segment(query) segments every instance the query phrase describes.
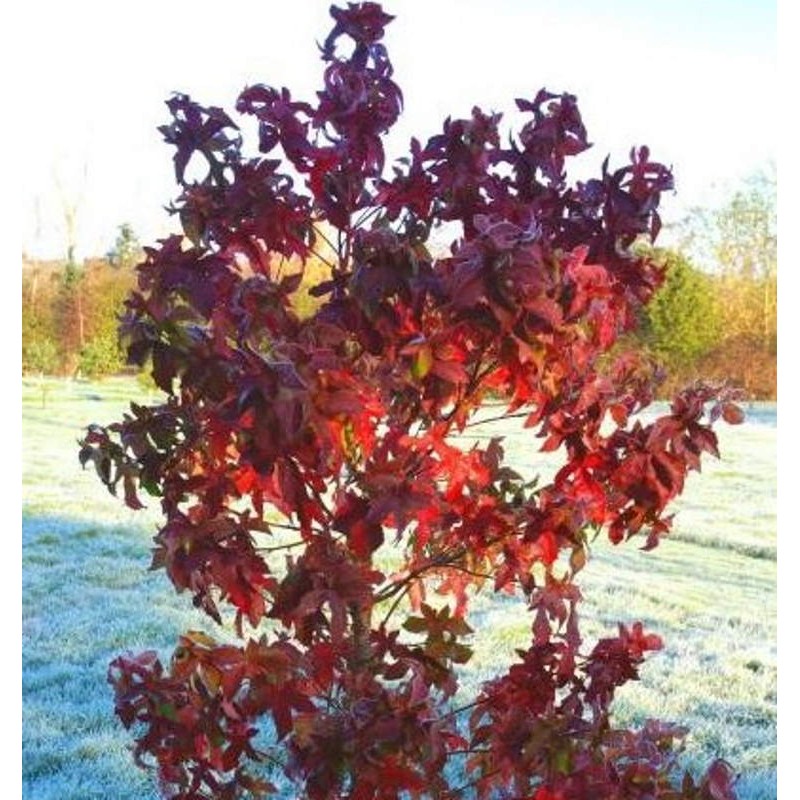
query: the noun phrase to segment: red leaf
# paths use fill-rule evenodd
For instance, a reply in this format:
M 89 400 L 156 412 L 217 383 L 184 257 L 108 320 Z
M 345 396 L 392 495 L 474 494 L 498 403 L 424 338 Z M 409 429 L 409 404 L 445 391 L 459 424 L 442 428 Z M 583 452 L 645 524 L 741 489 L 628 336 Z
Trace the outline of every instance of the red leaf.
M 733 425 L 740 424 L 744 421 L 745 415 L 739 406 L 733 403 L 725 403 L 722 407 L 722 415 L 724 420 L 728 423 Z
M 535 542 L 536 548 L 538 551 L 538 556 L 545 565 L 549 566 L 553 564 L 558 555 L 559 550 L 557 540 L 553 532 L 548 530 L 542 533 Z
M 128 507 L 134 510 L 139 510 L 145 507 L 139 500 L 137 495 L 135 482 L 133 476 L 127 472 L 123 477 L 123 481 L 125 502 Z

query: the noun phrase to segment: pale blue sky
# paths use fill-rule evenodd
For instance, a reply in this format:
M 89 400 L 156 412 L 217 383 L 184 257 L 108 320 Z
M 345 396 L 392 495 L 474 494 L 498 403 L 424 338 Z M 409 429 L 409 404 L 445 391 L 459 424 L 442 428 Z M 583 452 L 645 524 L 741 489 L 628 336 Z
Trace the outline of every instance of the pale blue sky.
M 664 219 L 676 219 L 691 205 L 714 203 L 743 177 L 777 156 L 776 4 L 757 0 L 698 1 L 570 0 L 390 0 L 383 6 L 398 17 L 388 28 L 386 40 L 406 102 L 406 111 L 388 146 L 398 156 L 412 134 L 424 139 L 439 130 L 445 115 L 464 116 L 475 103 L 487 110 L 511 112 L 515 96 L 532 97 L 539 88 L 576 93 L 593 146 L 577 166 L 578 177 L 595 172 L 608 152 L 616 164 L 622 162 L 631 146 L 647 143 L 656 158 L 674 166 L 678 192 L 664 201 Z M 144 242 L 166 232 L 173 223 L 161 209 L 173 196 L 171 152 L 154 128 L 168 120 L 163 102 L 171 91 L 185 91 L 201 102 L 232 109 L 241 87 L 256 82 L 288 86 L 297 97 L 312 98 L 320 83 L 320 63 L 315 46 L 329 31 L 328 1 L 310 0 L 212 3 L 182 0 L 122 4 L 78 1 L 68 3 L 42 2 L 27 6 L 27 64 L 21 63 L 25 152 L 34 154 L 23 185 L 23 250 L 42 257 L 62 256 L 67 246 L 61 205 L 78 202 L 78 255 L 101 254 L 112 244 L 118 224 L 128 220 Z

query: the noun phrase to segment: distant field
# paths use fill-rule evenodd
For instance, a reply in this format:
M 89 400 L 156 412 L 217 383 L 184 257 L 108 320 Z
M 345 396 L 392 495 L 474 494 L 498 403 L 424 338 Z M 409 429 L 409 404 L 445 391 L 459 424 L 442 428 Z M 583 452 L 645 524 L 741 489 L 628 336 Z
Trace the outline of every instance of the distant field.
M 53 382 L 43 409 L 37 382 L 23 383 L 23 795 L 32 800 L 139 800 L 158 797 L 150 777 L 135 767 L 127 749 L 131 739 L 114 717 L 111 692 L 105 678 L 108 662 L 122 651 L 153 648 L 170 653 L 179 633 L 189 628 L 213 630 L 213 623 L 193 609 L 187 597 L 176 596 L 163 573 L 148 573 L 150 540 L 159 518 L 155 507 L 134 514 L 106 492 L 92 472 L 79 469 L 76 441 L 84 424 L 116 420 L 130 399 L 147 400 L 146 392 L 131 380 L 108 380 L 100 384 Z M 679 503 L 674 535 L 653 552 L 643 553 L 630 544 L 616 548 L 598 541 L 582 578 L 584 632 L 590 639 L 615 630 L 616 622 L 640 620 L 666 640 L 665 649 L 649 658 L 640 681 L 622 689 L 615 707 L 618 721 L 636 724 L 649 717 L 682 722 L 691 728 L 683 763 L 696 769 L 714 757 L 726 757 L 741 774 L 738 791 L 742 800 L 770 800 L 776 796 L 776 424 L 774 406 L 754 406 L 745 425 L 720 429 L 722 459 L 693 474 Z M 476 653 L 463 676 L 465 695 L 529 637 L 529 622 L 515 602 L 485 597 L 476 602 Z M 503 435 L 511 465 L 528 474 L 552 469 L 552 462 L 536 454 L 536 441 L 511 421 L 477 427 L 481 437 Z

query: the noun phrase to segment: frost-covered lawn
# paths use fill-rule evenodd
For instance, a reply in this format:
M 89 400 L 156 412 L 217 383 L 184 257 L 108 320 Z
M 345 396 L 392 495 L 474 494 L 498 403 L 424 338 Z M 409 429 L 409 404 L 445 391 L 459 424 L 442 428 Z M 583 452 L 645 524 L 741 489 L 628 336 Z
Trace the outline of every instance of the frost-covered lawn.
M 213 630 L 213 625 L 170 587 L 163 573 L 148 573 L 150 540 L 158 520 L 156 507 L 135 514 L 107 494 L 92 472 L 79 470 L 76 441 L 83 424 L 116 420 L 130 399 L 146 400 L 146 393 L 132 380 L 112 380 L 94 384 L 54 383 L 44 409 L 36 384 L 23 385 L 23 797 L 33 800 L 141 800 L 158 797 L 150 777 L 135 767 L 127 750 L 131 738 L 113 716 L 111 691 L 104 678 L 108 662 L 124 649 L 171 651 L 179 633 L 189 628 Z M 594 638 L 614 629 L 617 621 L 641 620 L 666 640 L 665 650 L 653 655 L 643 669 L 641 682 L 624 687 L 616 704 L 617 720 L 634 723 L 652 717 L 682 722 L 692 729 L 683 760 L 696 768 L 716 756 L 726 757 L 741 773 L 739 790 L 742 800 L 765 800 L 776 797 L 776 430 L 774 413 L 760 408 L 743 427 L 721 429 L 722 461 L 708 464 L 701 475 L 693 474 L 679 508 L 674 535 L 653 552 L 644 554 L 630 545 L 614 548 L 598 541 L 582 579 L 584 633 Z M 486 598 L 477 600 L 475 653 L 465 677 L 466 693 L 529 637 L 529 622 L 516 602 Z M 507 455 L 516 468 L 529 473 L 549 468 L 536 453 L 536 444 L 511 421 L 474 428 L 481 436 L 506 435 Z

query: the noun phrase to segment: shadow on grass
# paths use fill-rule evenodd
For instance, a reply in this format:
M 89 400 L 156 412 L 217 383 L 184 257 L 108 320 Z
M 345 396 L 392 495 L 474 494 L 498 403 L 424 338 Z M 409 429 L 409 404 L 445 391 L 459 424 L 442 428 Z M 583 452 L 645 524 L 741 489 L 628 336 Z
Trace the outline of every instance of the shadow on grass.
M 86 517 L 25 512 L 23 520 L 23 796 L 38 800 L 99 800 L 111 797 L 127 800 L 157 797 L 152 776 L 135 767 L 129 751 L 132 738 L 114 716 L 112 691 L 105 678 L 109 662 L 122 652 L 156 649 L 166 661 L 182 631 L 199 628 L 220 637 L 220 628 L 193 607 L 188 594 L 177 595 L 162 571 L 150 572 L 151 531 L 145 526 L 99 524 Z M 741 800 L 765 800 L 774 796 L 775 772 L 769 765 L 769 752 L 774 735 L 774 720 L 766 707 L 757 713 L 745 702 L 719 697 L 693 698 L 699 714 L 719 721 L 719 755 L 735 752 L 740 756 L 752 753 L 751 762 L 744 756 Z M 519 602 L 487 599 L 477 605 L 474 621 L 483 641 L 463 676 L 466 693 L 476 691 L 480 680 L 492 677 L 503 649 L 511 656 L 518 639 L 529 637 L 529 621 L 520 618 Z M 654 698 L 663 693 L 687 654 L 676 654 L 670 662 L 665 653 L 661 661 L 654 657 L 654 672 L 644 671 L 641 691 L 651 687 Z M 760 661 L 741 659 L 735 668 L 754 681 L 765 671 Z M 635 703 L 628 710 L 638 723 L 651 714 L 647 697 L 640 709 Z M 673 688 L 685 692 L 683 683 Z M 732 662 L 721 669 L 733 670 Z
M 172 650 L 179 634 L 190 628 L 212 631 L 213 623 L 194 609 L 188 595 L 178 596 L 162 573 L 149 572 L 149 535 L 144 529 L 95 524 L 85 519 L 43 514 L 23 514 L 22 576 L 23 580 L 23 796 L 43 800 L 99 800 L 112 797 L 122 800 L 157 797 L 152 777 L 134 766 L 129 749 L 132 739 L 114 716 L 112 691 L 106 677 L 109 662 L 122 652 L 155 649 L 165 658 Z

